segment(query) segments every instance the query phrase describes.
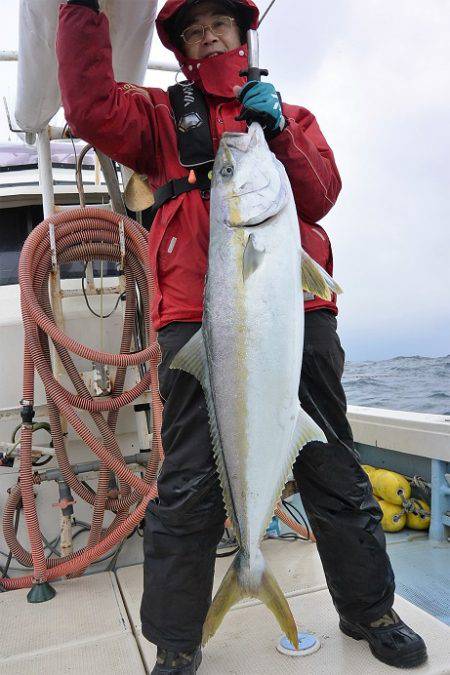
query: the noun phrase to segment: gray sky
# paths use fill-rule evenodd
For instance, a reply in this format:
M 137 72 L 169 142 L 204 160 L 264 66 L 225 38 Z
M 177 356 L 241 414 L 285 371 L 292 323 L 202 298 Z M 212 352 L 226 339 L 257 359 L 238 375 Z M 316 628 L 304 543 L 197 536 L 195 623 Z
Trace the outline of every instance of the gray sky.
M 341 298 L 339 323 L 342 342 L 350 360 L 380 359 L 401 355 L 439 356 L 450 353 L 450 250 L 449 165 L 450 136 L 449 113 L 450 91 L 450 0 L 349 0 L 304 2 L 300 0 L 277 0 L 261 30 L 261 65 L 270 68 L 269 80 L 279 89 L 285 101 L 307 107 L 314 113 L 335 154 L 345 187 L 336 205 L 323 221 L 334 246 L 335 276 L 346 292 Z M 0 8 L 0 48 L 17 49 L 18 0 L 2 0 Z M 14 97 L 16 65 L 0 64 L 0 94 Z M 173 81 L 173 76 L 148 73 L 146 85 L 165 86 Z M 155 38 L 151 57 L 166 60 L 172 57 Z M 8 137 L 3 110 L 0 114 L 0 138 Z M 257 2 L 261 10 L 268 6 L 268 0 Z

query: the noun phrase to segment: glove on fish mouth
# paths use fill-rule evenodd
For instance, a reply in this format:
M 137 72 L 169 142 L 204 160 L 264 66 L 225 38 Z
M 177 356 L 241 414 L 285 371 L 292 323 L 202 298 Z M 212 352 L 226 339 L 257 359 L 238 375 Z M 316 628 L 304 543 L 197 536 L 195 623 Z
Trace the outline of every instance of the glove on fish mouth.
M 241 113 L 236 119 L 246 121 L 249 125 L 253 122 L 258 122 L 263 128 L 267 141 L 275 137 L 285 129 L 287 125 L 287 121 L 282 112 L 282 101 L 280 93 L 276 91 L 273 85 L 266 82 L 250 81 L 239 92 L 238 97 L 243 107 Z

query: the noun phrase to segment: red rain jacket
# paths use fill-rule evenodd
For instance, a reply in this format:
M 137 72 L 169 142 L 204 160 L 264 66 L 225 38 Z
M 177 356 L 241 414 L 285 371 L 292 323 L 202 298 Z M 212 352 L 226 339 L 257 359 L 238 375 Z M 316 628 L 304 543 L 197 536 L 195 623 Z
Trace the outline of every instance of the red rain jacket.
M 146 176 L 153 190 L 172 179 L 186 176 L 188 172 L 179 162 L 175 127 L 168 94 L 159 88 L 146 88 L 128 83 L 117 83 L 114 79 L 107 17 L 83 6 L 61 5 L 57 45 L 60 85 L 66 118 L 73 132 L 115 160 Z M 149 241 L 150 260 L 156 283 L 156 292 L 152 309 L 152 320 L 156 331 L 172 321 L 202 321 L 204 283 L 207 266 L 209 231 L 209 203 L 195 190 L 166 203 L 159 211 L 152 226 Z M 317 223 L 332 207 L 340 190 L 341 183 L 332 152 L 325 140 L 313 115 L 303 108 L 283 103 L 283 112 L 290 125 L 270 143 L 271 149 L 286 168 L 294 192 L 304 249 L 328 271 L 332 274 L 332 253 L 327 234 Z M 201 61 L 189 60 L 171 44 L 164 24 L 180 7 L 185 0 L 168 0 L 159 14 L 156 26 L 162 42 L 176 54 L 184 74 L 204 91 L 210 112 L 210 124 L 215 150 L 224 131 L 246 131 L 245 123 L 234 121 L 241 107 L 233 94 L 233 86 L 245 84 L 239 73 L 247 64 L 247 46 Z M 337 313 L 336 303 L 315 299 L 305 304 L 306 311 L 326 307 Z M 240 0 L 254 11 L 253 28 L 257 25 L 258 11 L 252 0 Z

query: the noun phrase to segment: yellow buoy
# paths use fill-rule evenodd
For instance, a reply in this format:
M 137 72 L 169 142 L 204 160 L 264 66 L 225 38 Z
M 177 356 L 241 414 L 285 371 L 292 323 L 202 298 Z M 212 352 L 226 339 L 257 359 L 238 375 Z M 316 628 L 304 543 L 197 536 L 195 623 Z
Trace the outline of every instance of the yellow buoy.
M 404 513 L 402 508 L 395 504 L 389 503 L 383 499 L 377 498 L 377 500 L 383 512 L 382 527 L 385 532 L 397 532 L 403 529 L 406 524 L 406 514 Z
M 409 483 L 405 477 L 400 474 L 390 471 L 382 469 L 378 469 L 373 478 L 373 489 L 375 494 L 391 504 L 402 505 L 404 501 L 410 498 L 411 494 L 411 488 Z
M 416 530 L 425 530 L 429 529 L 430 523 L 430 514 L 430 506 L 425 501 L 418 499 L 410 499 L 410 505 L 412 510 L 407 513 L 406 520 L 406 527 Z
M 362 464 L 361 467 L 369 477 L 369 479 L 376 469 L 373 466 L 365 464 Z
M 370 465 L 362 464 L 362 468 L 365 472 L 366 473 L 373 488 L 375 475 L 378 470 L 377 468 Z

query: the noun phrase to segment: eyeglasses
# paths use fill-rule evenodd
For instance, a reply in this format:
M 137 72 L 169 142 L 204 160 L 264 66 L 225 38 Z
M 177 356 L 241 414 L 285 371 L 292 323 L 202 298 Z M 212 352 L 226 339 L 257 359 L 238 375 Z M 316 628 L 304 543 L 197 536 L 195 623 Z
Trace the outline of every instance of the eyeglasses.
M 227 16 L 218 16 L 213 20 L 211 24 L 193 24 L 186 28 L 181 34 L 181 36 L 185 43 L 191 45 L 200 43 L 204 39 L 207 28 L 216 36 L 220 37 L 229 32 L 231 29 L 235 20 L 233 17 Z

